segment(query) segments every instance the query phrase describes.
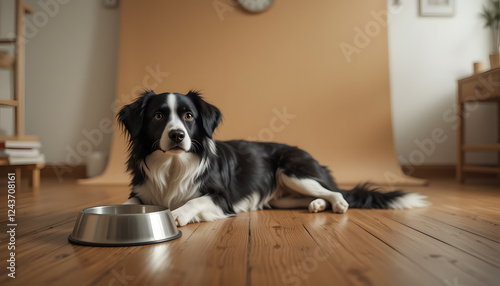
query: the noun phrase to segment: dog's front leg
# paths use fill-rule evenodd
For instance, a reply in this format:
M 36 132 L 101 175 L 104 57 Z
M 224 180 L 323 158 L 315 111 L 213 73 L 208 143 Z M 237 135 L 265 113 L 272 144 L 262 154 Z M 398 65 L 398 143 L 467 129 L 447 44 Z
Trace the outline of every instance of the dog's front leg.
M 183 226 L 187 224 L 192 223 L 203 221 L 211 221 L 229 217 L 220 207 L 215 204 L 210 196 L 203 196 L 191 200 L 182 206 L 172 211 L 172 214 L 176 222 L 177 226 Z

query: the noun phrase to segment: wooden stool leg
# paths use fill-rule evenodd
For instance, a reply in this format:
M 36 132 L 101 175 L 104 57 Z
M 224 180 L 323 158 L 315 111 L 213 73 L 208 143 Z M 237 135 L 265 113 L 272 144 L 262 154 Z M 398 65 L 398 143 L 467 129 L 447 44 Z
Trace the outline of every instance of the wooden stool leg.
M 500 144 L 500 100 L 497 104 L 497 131 L 498 139 L 497 143 Z M 497 166 L 500 167 L 500 151 L 496 151 L 498 152 Z M 500 178 L 500 172 L 498 175 L 497 173 L 497 178 Z
M 16 180 L 16 185 L 17 191 L 21 192 L 22 180 L 22 169 L 21 167 L 17 167 L 15 168 Z
M 40 185 L 40 170 L 39 168 L 35 168 L 32 170 L 32 174 L 31 185 L 33 189 L 38 189 Z
M 458 103 L 458 107 L 457 122 L 458 126 L 457 131 L 457 156 L 456 177 L 459 183 L 463 183 L 464 181 L 463 164 L 464 166 L 464 152 L 462 149 L 462 147 L 464 143 L 464 113 L 463 115 L 464 109 L 464 104 L 459 102 Z

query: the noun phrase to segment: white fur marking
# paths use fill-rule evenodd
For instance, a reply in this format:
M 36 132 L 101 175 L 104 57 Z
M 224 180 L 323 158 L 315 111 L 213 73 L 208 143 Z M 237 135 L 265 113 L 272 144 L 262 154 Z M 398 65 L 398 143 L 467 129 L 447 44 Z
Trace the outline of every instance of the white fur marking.
M 267 196 L 261 199 L 259 194 L 257 192 L 253 192 L 251 195 L 246 197 L 242 199 L 233 206 L 234 211 L 237 213 L 263 209 L 265 207 L 269 207 L 268 203 L 271 199 L 271 196 Z
M 217 150 L 216 145 L 214 141 L 215 140 L 208 139 L 208 144 L 209 150 L 213 155 L 217 155 Z
M 131 198 L 127 200 L 127 201 L 122 204 L 124 205 L 132 205 L 141 204 L 140 200 L 138 198 L 134 197 Z
M 389 208 L 392 209 L 410 209 L 420 207 L 425 207 L 431 205 L 431 203 L 425 200 L 428 196 L 424 196 L 417 193 L 410 193 L 398 198 L 394 201 L 389 204 Z
M 327 206 L 327 202 L 323 199 L 319 198 L 320 199 L 316 199 L 311 202 L 308 207 L 309 212 L 314 213 L 320 212 L 325 210 Z
M 295 177 L 291 177 L 287 176 L 281 172 L 278 173 L 281 183 L 295 191 L 304 195 L 324 199 L 330 202 L 332 206 L 332 210 L 336 213 L 345 213 L 349 206 L 347 202 L 340 193 L 328 190 L 323 187 L 316 181 L 312 179 L 299 179 Z
M 172 211 L 172 215 L 178 226 L 183 226 L 190 223 L 194 223 L 202 221 L 212 221 L 229 217 L 227 216 L 219 206 L 217 206 L 209 196 L 204 196 L 193 199 L 189 201 L 181 207 L 176 209 Z
M 177 155 L 170 155 L 159 150 L 150 154 L 146 159 L 146 164 L 141 163 L 141 168 L 145 175 L 145 182 L 134 187 L 133 190 L 140 199 L 146 204 L 162 205 L 174 210 L 190 200 L 199 196 L 199 184 L 194 180 L 205 171 L 209 166 L 209 162 L 205 160 L 200 161 L 199 157 L 192 153 L 184 153 Z
M 177 99 L 175 94 L 170 93 L 167 97 L 167 104 L 170 110 L 170 115 L 168 119 L 169 120 L 162 134 L 160 141 L 160 147 L 164 150 L 168 150 L 171 143 L 169 136 L 170 131 L 175 130 L 180 130 L 185 133 L 185 137 L 181 143 L 178 145 L 186 151 L 188 151 L 191 147 L 191 139 L 184 125 L 182 120 L 179 116 L 177 112 Z M 173 151 L 174 153 L 178 153 L 178 151 Z

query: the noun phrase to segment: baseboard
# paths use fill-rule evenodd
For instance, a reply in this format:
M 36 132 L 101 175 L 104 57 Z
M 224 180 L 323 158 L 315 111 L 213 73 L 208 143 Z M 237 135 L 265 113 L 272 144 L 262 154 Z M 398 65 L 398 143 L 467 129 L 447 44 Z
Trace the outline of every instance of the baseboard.
M 456 175 L 456 165 L 431 165 L 411 166 L 407 166 L 403 165 L 402 168 L 403 172 L 407 175 L 419 178 L 454 178 Z
M 86 166 L 84 165 L 71 166 L 63 165 L 46 165 L 44 168 L 40 169 L 40 176 L 41 180 L 45 179 L 62 181 L 63 180 L 75 180 L 83 178 L 86 178 Z M 17 172 L 16 170 L 19 166 L 5 165 L 0 167 L 0 174 L 2 174 L 0 178 L 0 185 L 7 184 L 7 179 L 6 181 L 7 176 L 2 175 L 8 172 Z M 29 178 L 31 178 L 31 171 L 25 167 L 21 167 L 20 174 L 17 174 L 17 179 L 21 178 L 20 184 L 28 186 Z
M 46 165 L 45 168 L 41 169 L 41 178 L 72 179 L 79 179 L 86 178 L 86 165 L 77 165 L 73 166 L 63 165 Z
M 407 166 L 403 165 L 402 168 L 403 172 L 407 175 L 419 178 L 429 179 L 430 178 L 456 178 L 456 165 L 431 165 L 411 166 Z M 477 173 L 468 172 L 466 176 L 469 178 L 494 178 L 498 175 L 495 174 Z

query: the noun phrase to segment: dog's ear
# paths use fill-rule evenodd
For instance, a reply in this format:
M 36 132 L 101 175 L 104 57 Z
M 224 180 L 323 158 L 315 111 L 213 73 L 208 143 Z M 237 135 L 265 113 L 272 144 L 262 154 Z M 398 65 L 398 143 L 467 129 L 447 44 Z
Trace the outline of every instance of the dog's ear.
M 211 138 L 215 130 L 222 121 L 222 114 L 218 108 L 213 105 L 208 103 L 201 97 L 199 92 L 192 90 L 190 90 L 187 95 L 195 104 L 197 108 L 201 115 L 202 125 L 205 132 L 207 136 Z
M 131 140 L 135 139 L 139 135 L 143 122 L 144 114 L 144 110 L 147 102 L 150 96 L 155 95 L 154 91 L 150 90 L 142 93 L 143 94 L 132 103 L 125 106 L 121 109 L 117 115 L 117 117 L 121 125 L 127 130 L 130 135 Z

